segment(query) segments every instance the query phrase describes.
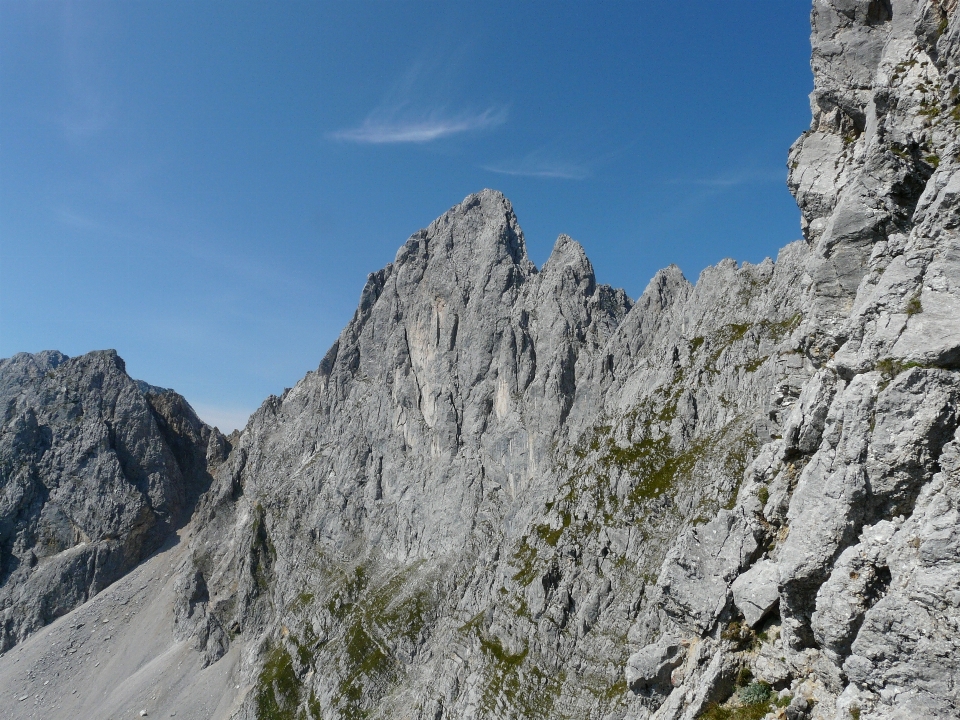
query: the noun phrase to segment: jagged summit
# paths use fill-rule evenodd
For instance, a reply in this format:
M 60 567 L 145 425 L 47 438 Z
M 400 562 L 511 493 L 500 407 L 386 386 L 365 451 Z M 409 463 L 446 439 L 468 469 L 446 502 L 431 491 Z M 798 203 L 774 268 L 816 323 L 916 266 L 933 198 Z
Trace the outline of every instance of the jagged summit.
M 523 233 L 510 202 L 499 190 L 484 189 L 467 197 L 438 218 L 426 228 L 412 235 L 398 251 L 393 266 L 400 266 L 422 256 L 431 262 L 448 263 L 459 278 L 470 275 L 464 268 L 475 266 L 472 271 L 479 275 L 490 272 L 492 267 L 504 262 L 512 264 L 520 271 L 519 280 L 539 272 L 527 255 Z M 591 286 L 595 282 L 593 268 L 582 246 L 567 234 L 560 234 L 550 256 L 541 271 L 546 271 L 550 265 L 569 265 L 577 276 L 590 279 Z
M 540 271 L 546 275 L 557 273 L 568 274 L 570 279 L 585 295 L 593 294 L 596 285 L 596 281 L 593 267 L 586 254 L 584 249 L 577 241 L 565 234 L 561 234 L 557 239 L 549 257 Z
M 471 287 L 476 283 L 483 284 L 484 273 L 496 273 L 495 268 L 505 263 L 514 266 L 524 276 L 535 272 L 535 268 L 527 256 L 523 235 L 511 204 L 500 192 L 488 189 L 469 196 L 438 218 L 426 228 L 411 236 L 398 252 L 394 264 L 398 269 L 412 263 L 419 266 L 440 263 L 448 264 L 457 277 L 465 280 Z

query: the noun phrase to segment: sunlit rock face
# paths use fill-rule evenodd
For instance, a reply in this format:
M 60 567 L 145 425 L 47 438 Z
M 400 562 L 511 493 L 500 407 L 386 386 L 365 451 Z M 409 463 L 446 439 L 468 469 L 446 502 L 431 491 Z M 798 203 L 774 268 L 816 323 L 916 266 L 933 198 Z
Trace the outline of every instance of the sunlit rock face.
M 91 677 L 87 700 L 51 703 L 51 717 L 132 711 L 149 685 L 156 708 L 186 717 L 293 718 L 688 718 L 763 711 L 790 718 L 957 717 L 960 586 L 960 382 L 960 111 L 957 61 L 960 27 L 956 2 L 817 0 L 813 7 L 813 124 L 788 153 L 789 184 L 802 211 L 804 237 L 760 265 L 722 261 L 691 284 L 674 265 L 658 273 L 636 301 L 598 281 L 581 245 L 561 235 L 543 268 L 533 266 L 509 200 L 491 189 L 472 195 L 406 241 L 391 264 L 369 276 L 354 317 L 314 372 L 255 412 L 244 431 L 228 440 L 200 423 L 178 395 L 130 381 L 115 354 L 15 356 L 0 367 L 4 403 L 2 523 L 4 642 L 30 662 L 0 657 L 0 683 L 40 702 L 40 666 L 71 683 L 83 671 L 52 643 L 80 643 L 86 617 L 124 618 L 90 659 L 121 653 L 137 637 L 141 664 Z M 152 551 L 190 511 L 193 517 L 173 545 L 50 628 L 39 628 L 101 590 Z M 28 611 L 24 596 L 53 597 L 56 610 Z M 10 690 L 12 711 L 27 717 L 34 707 Z M 81 398 L 85 411 L 78 419 L 68 397 Z
M 730 260 L 706 271 L 694 287 L 673 266 L 657 274 L 636 304 L 621 291 L 599 284 L 580 244 L 562 235 L 541 270 L 528 260 L 518 222 L 504 196 L 488 190 L 469 197 L 403 245 L 394 263 L 369 278 L 356 315 L 318 368 L 280 398 L 272 398 L 254 415 L 198 512 L 194 558 L 186 572 L 204 576 L 208 622 L 255 641 L 257 658 L 272 658 L 296 678 L 296 699 L 280 698 L 268 674 L 251 677 L 252 693 L 244 706 L 251 717 L 284 702 L 312 702 L 338 716 L 398 717 L 406 713 L 460 717 L 581 717 L 599 711 L 623 714 L 636 700 L 623 677 L 632 644 L 660 634 L 656 571 L 682 528 L 728 510 L 747 464 L 770 434 L 811 371 L 791 339 L 799 324 L 804 242 L 787 247 L 778 261 L 739 267 Z M 735 571 L 751 559 L 749 551 L 731 549 Z

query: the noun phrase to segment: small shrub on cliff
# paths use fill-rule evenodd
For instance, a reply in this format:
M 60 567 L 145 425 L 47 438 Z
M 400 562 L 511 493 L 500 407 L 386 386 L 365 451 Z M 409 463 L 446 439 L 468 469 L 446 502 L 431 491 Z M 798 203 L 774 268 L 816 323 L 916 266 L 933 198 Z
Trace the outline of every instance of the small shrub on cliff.
M 751 683 L 739 691 L 739 699 L 746 705 L 753 705 L 768 702 L 772 694 L 772 690 L 770 685 L 761 681 Z
M 912 316 L 923 312 L 923 309 L 920 298 L 920 293 L 918 292 L 910 298 L 906 304 L 905 309 L 907 315 Z
M 752 646 L 756 639 L 756 635 L 750 627 L 737 621 L 732 621 L 721 633 L 721 638 L 734 644 L 735 648 L 739 650 Z

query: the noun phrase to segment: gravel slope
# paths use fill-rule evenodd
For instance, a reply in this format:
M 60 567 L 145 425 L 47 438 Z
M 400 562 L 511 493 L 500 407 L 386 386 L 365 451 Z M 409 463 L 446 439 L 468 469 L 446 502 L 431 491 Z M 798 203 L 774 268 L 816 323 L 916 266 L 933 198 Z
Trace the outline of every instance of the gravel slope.
M 202 669 L 202 658 L 187 641 L 175 639 L 173 616 L 175 571 L 184 559 L 185 545 L 178 537 L 111 587 L 0 656 L 0 704 L 7 719 L 42 718 L 46 720 L 88 718 L 109 720 L 141 717 L 144 710 L 148 717 L 175 717 L 187 720 L 203 720 L 230 717 L 247 689 L 237 686 L 237 665 L 244 646 L 237 642 L 219 662 Z

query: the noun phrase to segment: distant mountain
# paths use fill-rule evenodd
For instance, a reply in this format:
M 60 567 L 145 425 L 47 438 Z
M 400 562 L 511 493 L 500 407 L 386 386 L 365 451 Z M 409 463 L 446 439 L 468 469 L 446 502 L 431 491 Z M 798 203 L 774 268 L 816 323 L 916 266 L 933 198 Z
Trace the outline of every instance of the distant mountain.
M 159 547 L 174 528 L 188 520 L 194 504 L 211 483 L 206 464 L 208 447 L 213 461 L 225 457 L 230 447 L 221 434 L 203 424 L 180 395 L 130 379 L 115 351 L 103 351 L 71 359 L 58 352 L 24 353 L 0 362 L 0 404 L 3 414 L 0 448 L 0 603 L 3 610 L 0 651 L 5 650 L 34 630 L 63 615 L 122 576 Z

